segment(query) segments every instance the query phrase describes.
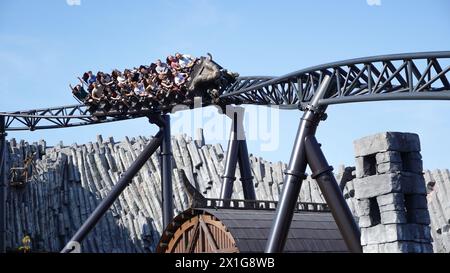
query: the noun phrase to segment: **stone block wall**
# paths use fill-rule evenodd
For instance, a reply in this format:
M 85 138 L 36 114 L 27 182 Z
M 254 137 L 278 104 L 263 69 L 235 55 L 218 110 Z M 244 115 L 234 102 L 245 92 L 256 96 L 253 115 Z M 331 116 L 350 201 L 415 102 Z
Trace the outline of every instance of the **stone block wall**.
M 354 142 L 356 162 L 355 178 L 353 182 L 354 192 L 354 197 L 357 203 L 355 212 L 359 219 L 359 224 L 361 231 L 361 242 L 364 252 L 432 252 L 430 221 L 426 196 L 427 192 L 423 174 L 422 162 L 420 152 L 420 143 L 418 135 L 409 133 L 386 132 L 362 138 Z

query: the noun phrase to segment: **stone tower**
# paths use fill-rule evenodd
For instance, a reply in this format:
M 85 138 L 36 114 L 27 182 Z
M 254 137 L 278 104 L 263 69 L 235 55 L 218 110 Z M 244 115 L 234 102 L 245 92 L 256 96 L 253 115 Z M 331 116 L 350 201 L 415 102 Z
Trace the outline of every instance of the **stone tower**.
M 357 201 L 356 213 L 359 218 L 359 224 L 361 231 L 361 242 L 364 252 L 432 252 L 430 228 L 430 218 L 427 206 L 426 187 L 423 176 L 422 158 L 420 152 L 420 142 L 417 134 L 392 132 L 385 132 L 355 140 L 354 145 L 356 160 L 356 178 L 354 182 L 355 197 Z

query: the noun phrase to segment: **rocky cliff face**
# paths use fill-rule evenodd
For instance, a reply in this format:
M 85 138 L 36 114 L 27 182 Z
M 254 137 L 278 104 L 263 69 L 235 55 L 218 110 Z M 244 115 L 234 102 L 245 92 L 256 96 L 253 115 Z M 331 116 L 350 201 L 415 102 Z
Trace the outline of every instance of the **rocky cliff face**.
M 98 135 L 97 142 L 81 145 L 74 144 L 70 146 L 58 145 L 54 147 L 47 147 L 44 141 L 30 144 L 23 141 L 17 142 L 13 139 L 7 142 L 7 169 L 13 166 L 21 166 L 25 157 L 34 153 L 34 172 L 29 182 L 23 187 L 8 187 L 7 198 L 7 246 L 12 249 L 17 248 L 25 234 L 30 234 L 34 251 L 59 251 L 117 181 L 119 177 L 130 165 L 149 140 L 145 137 L 138 137 L 117 142 L 112 138 L 104 139 Z M 161 194 L 160 159 L 156 152 L 83 243 L 82 248 L 83 252 L 149 252 L 154 251 L 162 230 L 161 215 Z M 184 135 L 172 136 L 173 158 L 174 215 L 188 208 L 189 200 L 186 190 L 181 180 L 181 168 L 197 176 L 197 183 L 193 186 L 206 197 L 215 198 L 219 196 L 225 156 L 223 148 L 219 145 L 204 144 L 202 139 L 195 140 Z M 430 191 L 429 198 L 429 205 L 435 241 L 435 250 L 450 252 L 449 238 L 450 192 L 450 178 L 448 170 L 424 173 Z M 272 163 L 255 156 L 250 156 L 257 198 L 263 200 L 277 200 L 282 187 L 283 175 L 287 165 L 281 162 Z M 344 192 L 351 209 L 355 211 L 354 192 L 351 181 L 354 177 L 353 168 L 340 167 L 336 172 L 337 181 L 345 188 Z M 309 178 L 302 185 L 299 201 L 325 203 L 316 182 Z M 238 167 L 234 189 L 233 198 L 242 199 L 243 195 L 239 180 L 240 176 Z
M 54 147 L 46 147 L 45 142 L 30 144 L 23 141 L 17 142 L 13 139 L 7 143 L 8 147 L 7 169 L 14 166 L 21 166 L 28 155 L 35 153 L 33 178 L 23 187 L 8 187 L 7 216 L 7 246 L 15 248 L 21 245 L 21 240 L 25 234 L 30 234 L 33 240 L 33 249 L 45 251 L 56 251 L 60 250 L 116 182 L 120 176 L 130 165 L 149 140 L 145 137 L 139 137 L 116 142 L 111 138 L 104 140 L 99 135 L 97 142 L 80 145 L 65 146 L 61 144 Z M 159 239 L 159 235 L 162 230 L 161 215 L 161 193 L 160 160 L 157 152 L 150 159 L 109 211 L 83 243 L 83 252 L 144 252 L 153 251 Z M 181 168 L 196 175 L 198 184 L 194 185 L 204 196 L 214 198 L 219 196 L 225 156 L 221 145 L 204 145 L 204 141 L 196 141 L 184 135 L 172 136 L 173 157 L 174 161 L 173 178 L 175 215 L 189 207 L 188 197 L 181 180 Z M 257 197 L 263 200 L 277 200 L 282 182 L 282 174 L 287 165 L 280 162 L 272 163 L 251 155 L 251 160 Z M 315 181 L 308 181 L 303 188 L 301 199 L 310 202 L 324 202 Z M 233 196 L 236 200 L 243 198 L 241 185 L 236 181 Z M 241 177 L 237 168 L 237 181 Z
M 431 233 L 434 240 L 433 246 L 434 252 L 445 253 L 450 253 L 450 172 L 447 168 L 443 170 L 437 170 L 431 171 L 427 170 L 424 172 L 424 176 L 427 187 L 427 192 L 428 208 L 430 213 L 431 223 Z

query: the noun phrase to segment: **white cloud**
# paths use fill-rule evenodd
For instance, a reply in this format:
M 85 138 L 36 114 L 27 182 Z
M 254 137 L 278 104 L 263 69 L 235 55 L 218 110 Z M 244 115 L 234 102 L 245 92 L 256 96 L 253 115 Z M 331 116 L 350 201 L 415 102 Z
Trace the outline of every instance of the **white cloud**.
M 80 6 L 81 4 L 81 0 L 66 0 L 66 3 L 70 6 Z
M 370 6 L 381 6 L 381 0 L 366 0 L 367 4 Z

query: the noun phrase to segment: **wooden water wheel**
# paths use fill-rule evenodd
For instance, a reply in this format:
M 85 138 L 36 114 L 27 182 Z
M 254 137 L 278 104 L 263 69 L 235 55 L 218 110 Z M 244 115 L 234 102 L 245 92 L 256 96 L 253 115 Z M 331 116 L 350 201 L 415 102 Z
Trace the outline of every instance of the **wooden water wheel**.
M 224 252 L 228 253 L 239 252 L 234 239 L 230 232 L 226 228 L 223 223 L 211 215 L 204 214 L 200 214 L 193 217 L 189 220 L 183 223 L 174 233 L 167 245 L 167 247 L 164 252 L 169 253 L 224 253 Z

